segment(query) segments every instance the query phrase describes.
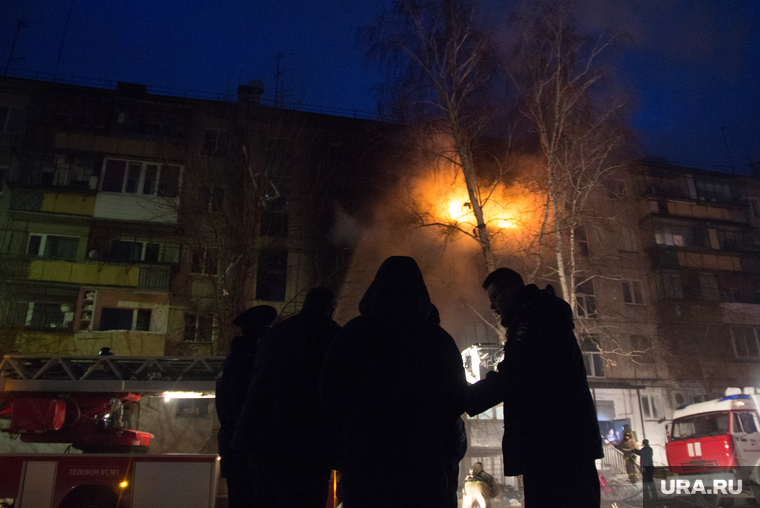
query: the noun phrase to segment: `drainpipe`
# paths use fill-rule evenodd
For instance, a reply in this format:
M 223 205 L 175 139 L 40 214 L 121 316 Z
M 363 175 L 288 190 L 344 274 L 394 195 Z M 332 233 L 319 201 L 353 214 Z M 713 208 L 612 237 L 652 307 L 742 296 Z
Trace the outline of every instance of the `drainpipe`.
M 641 440 L 646 439 L 646 435 L 645 426 L 643 415 L 643 408 L 641 404 L 640 390 L 638 387 L 636 390 L 637 400 L 639 408 L 640 413 L 640 417 L 642 425 L 642 432 L 643 438 Z

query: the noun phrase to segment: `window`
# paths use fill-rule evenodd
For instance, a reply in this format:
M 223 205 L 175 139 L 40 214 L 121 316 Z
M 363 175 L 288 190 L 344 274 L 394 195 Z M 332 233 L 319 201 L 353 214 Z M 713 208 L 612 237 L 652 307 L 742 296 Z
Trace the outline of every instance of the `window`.
M 623 280 L 622 283 L 622 287 L 624 299 L 625 303 L 629 304 L 640 305 L 644 304 L 641 289 L 641 283 L 638 281 Z
M 70 328 L 73 314 L 66 315 L 63 311 L 61 303 L 50 303 L 31 302 L 20 305 L 26 307 L 26 317 L 24 321 L 25 326 L 36 328 Z
M 256 285 L 256 299 L 267 301 L 284 301 L 287 278 L 287 250 L 278 250 L 276 251 L 265 251 L 261 253 L 258 261 Z
M 745 411 L 740 412 L 733 412 L 734 420 L 734 432 L 755 433 L 759 432 L 757 422 L 753 413 Z
M 219 260 L 218 259 L 218 254 L 216 249 L 198 249 L 193 251 L 192 256 L 191 273 L 215 275 L 217 274 Z
M 760 344 L 758 341 L 758 329 L 748 326 L 731 326 L 730 331 L 734 347 L 734 351 L 737 357 L 749 359 L 756 359 L 760 358 Z
M 184 342 L 212 342 L 214 326 L 213 325 L 214 320 L 212 314 L 202 314 L 186 312 L 184 316 Z
M 625 196 L 626 190 L 626 185 L 624 180 L 611 178 L 604 181 L 603 184 L 606 189 L 608 193 L 608 197 L 612 199 L 619 199 Z
M 641 408 L 644 419 L 659 420 L 662 414 L 661 407 L 661 397 L 657 394 L 642 394 L 640 397 Z
M 55 259 L 76 260 L 79 243 L 79 237 L 58 236 L 43 234 L 30 234 L 27 246 L 27 254 L 33 256 L 40 256 L 46 258 Z
M 583 357 L 587 377 L 605 377 L 604 362 L 599 345 L 599 341 L 597 335 L 587 335 L 582 338 L 581 343 L 581 349 Z
M 15 107 L 8 107 L 0 106 L 0 132 L 15 133 L 20 133 L 22 130 L 23 114 L 23 110 Z
M 576 278 L 576 296 L 577 308 L 576 310 L 578 317 L 593 319 L 597 319 L 597 313 L 596 302 L 594 294 L 593 281 L 589 280 L 583 282 L 579 284 Z
M 684 295 L 680 273 L 672 271 L 664 271 L 661 273 L 656 275 L 655 278 L 657 286 L 658 294 L 661 298 L 672 299 L 683 299 Z
M 209 413 L 209 399 L 201 398 L 190 398 L 188 399 L 176 399 L 178 403 L 176 417 L 206 417 Z
M 103 331 L 114 330 L 124 330 L 149 331 L 152 312 L 150 309 L 133 309 L 111 308 L 104 308 L 101 310 L 100 325 L 99 330 Z
M 109 255 L 109 259 L 113 261 L 126 263 L 143 261 L 148 262 L 158 262 L 160 255 L 160 244 L 156 243 L 145 242 L 125 241 L 118 240 L 112 242 Z
M 713 301 L 720 301 L 720 296 L 717 279 L 714 274 L 708 273 L 699 273 L 699 281 L 702 300 Z
M 226 155 L 229 151 L 229 143 L 230 145 L 229 134 L 227 131 L 220 130 L 206 129 L 204 135 L 203 152 L 207 154 L 222 155 Z
M 586 233 L 585 227 L 581 226 L 581 227 L 576 228 L 574 233 L 577 244 L 577 252 L 580 257 L 586 257 L 586 258 L 590 256 L 589 244 Z
M 101 191 L 142 195 L 154 195 L 166 197 L 174 197 L 178 195 L 181 166 L 138 161 L 131 161 L 116 159 L 106 159 L 104 165 Z
M 760 200 L 754 198 L 749 200 L 751 212 L 753 217 L 758 218 L 760 218 Z
M 636 252 L 636 246 L 633 231 L 629 229 L 625 228 L 621 228 L 616 230 L 616 244 L 619 251 Z

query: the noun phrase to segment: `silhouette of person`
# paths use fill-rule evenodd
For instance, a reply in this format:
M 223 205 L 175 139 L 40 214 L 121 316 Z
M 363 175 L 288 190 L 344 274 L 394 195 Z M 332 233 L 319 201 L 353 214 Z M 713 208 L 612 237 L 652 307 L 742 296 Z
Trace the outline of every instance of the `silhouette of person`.
M 654 481 L 654 474 L 655 470 L 653 460 L 653 454 L 654 450 L 649 446 L 649 440 L 645 438 L 642 442 L 643 447 L 639 450 L 634 450 L 632 453 L 640 456 L 643 484 L 643 500 L 646 502 L 651 499 L 657 499 L 658 497 Z
M 595 408 L 588 385 L 582 356 L 573 329 L 572 311 L 568 304 L 556 296 L 550 285 L 543 291 L 533 284 L 526 286 L 518 272 L 500 267 L 487 276 L 483 284 L 491 302 L 491 307 L 501 318 L 501 323 L 507 330 L 504 358 L 495 371 L 488 373 L 485 379 L 471 386 L 468 395 L 467 413 L 472 417 L 499 403 L 504 402 L 504 433 L 502 443 L 504 474 L 508 476 L 523 475 L 525 503 L 532 508 L 553 507 L 570 499 L 576 507 L 598 507 L 600 503 L 600 483 L 594 460 L 603 457 L 602 444 Z M 561 424 L 567 438 L 559 440 L 545 438 L 556 433 L 556 424 Z M 550 393 L 551 404 L 545 403 Z
M 447 449 L 444 445 L 454 421 L 463 411 L 467 386 L 460 352 L 451 336 L 428 319 L 431 303 L 422 274 L 416 262 L 411 257 L 393 256 L 383 262 L 359 305 L 360 315 L 345 325 L 328 351 L 320 382 L 321 396 L 328 419 L 341 437 L 343 448 L 342 478 L 345 508 L 445 506 L 448 494 Z
M 217 436 L 220 458 L 221 476 L 226 479 L 228 490 L 228 508 L 246 507 L 251 494 L 251 483 L 246 454 L 233 449 L 232 445 L 235 429 L 251 379 L 259 340 L 277 317 L 277 311 L 271 306 L 263 305 L 250 308 L 236 317 L 232 324 L 241 328 L 242 335 L 234 338 L 230 346 L 230 352 L 223 365 L 216 384 L 216 410 L 221 425 Z
M 317 287 L 308 292 L 300 312 L 272 327 L 261 341 L 253 378 L 236 431 L 234 447 L 246 450 L 253 483 L 253 494 L 250 504 L 256 506 L 291 508 L 325 508 L 332 469 L 337 468 L 338 453 L 336 441 L 331 435 L 320 405 L 318 383 L 324 357 L 330 344 L 341 327 L 333 321 L 337 304 L 335 295 L 327 287 Z
M 444 460 L 447 471 L 448 485 L 448 496 L 445 507 L 452 508 L 457 508 L 458 504 L 458 498 L 457 493 L 458 489 L 459 465 L 466 453 L 467 449 L 467 437 L 464 422 L 459 415 L 453 420 L 449 429 L 444 437 Z M 439 326 L 441 321 L 439 311 L 435 305 L 431 303 L 431 310 L 428 316 L 428 320 Z
M 491 499 L 497 496 L 499 489 L 495 480 L 491 475 L 484 471 L 481 462 L 475 462 L 470 470 L 469 474 L 465 479 L 463 491 L 463 508 L 472 508 L 473 501 L 477 501 L 480 508 L 489 508 Z

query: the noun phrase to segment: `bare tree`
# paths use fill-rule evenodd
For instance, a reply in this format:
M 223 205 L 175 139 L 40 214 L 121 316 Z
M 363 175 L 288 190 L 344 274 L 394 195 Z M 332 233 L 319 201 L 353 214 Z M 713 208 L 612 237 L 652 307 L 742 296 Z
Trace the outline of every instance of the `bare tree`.
M 576 285 L 586 281 L 577 277 L 576 229 L 595 217 L 591 206 L 595 195 L 607 178 L 622 168 L 625 161 L 621 154 L 627 145 L 627 131 L 625 127 L 625 103 L 600 85 L 606 84 L 607 70 L 601 63 L 602 56 L 611 49 L 612 39 L 604 35 L 592 38 L 582 34 L 574 23 L 571 2 L 559 0 L 540 5 L 531 12 L 523 12 L 515 18 L 519 36 L 510 65 L 522 96 L 520 110 L 527 119 L 540 144 L 543 170 L 542 181 L 547 196 L 537 241 L 539 254 L 544 244 L 553 246 L 557 274 L 563 295 L 575 311 L 577 304 L 575 296 Z M 533 275 L 541 268 L 541 256 L 538 256 Z
M 485 96 L 492 73 L 491 44 L 487 32 L 479 27 L 476 21 L 474 4 L 469 0 L 399 0 L 371 26 L 360 31 L 359 38 L 367 47 L 367 58 L 379 64 L 389 78 L 389 82 L 381 88 L 381 99 L 387 101 L 385 110 L 395 118 L 401 118 L 420 126 L 426 136 L 421 145 L 441 168 L 452 168 L 461 176 L 467 191 L 468 205 L 474 215 L 474 228 L 467 227 L 456 220 L 446 220 L 423 213 L 414 214 L 418 225 L 436 227 L 448 233 L 459 232 L 475 240 L 481 249 L 487 272 L 494 269 L 494 250 L 492 244 L 492 233 L 483 209 L 494 187 L 484 184 L 476 155 L 478 144 L 490 117 Z

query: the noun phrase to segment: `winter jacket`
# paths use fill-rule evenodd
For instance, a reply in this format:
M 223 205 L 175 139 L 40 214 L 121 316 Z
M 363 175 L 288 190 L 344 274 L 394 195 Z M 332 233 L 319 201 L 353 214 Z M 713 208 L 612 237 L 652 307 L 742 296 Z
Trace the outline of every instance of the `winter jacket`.
M 455 421 L 463 411 L 467 386 L 460 352 L 451 336 L 427 318 L 431 303 L 419 268 L 411 257 L 391 257 L 383 263 L 360 304 L 360 316 L 350 321 L 337 336 L 326 357 L 320 384 L 322 401 L 330 422 L 342 437 L 344 460 L 342 473 L 347 506 L 396 506 L 402 497 L 411 507 L 416 499 L 425 503 L 420 506 L 442 506 L 448 480 L 448 463 L 456 440 L 451 437 Z M 404 484 L 403 496 L 397 489 Z M 410 480 L 410 469 L 415 479 Z
M 467 413 L 473 416 L 499 403 L 504 402 L 504 433 L 502 445 L 505 476 L 516 476 L 526 472 L 541 471 L 577 461 L 587 461 L 603 457 L 602 444 L 594 404 L 588 385 L 582 355 L 574 334 L 571 307 L 563 300 L 555 296 L 552 289 L 540 290 L 532 283 L 521 291 L 502 317 L 502 323 L 507 329 L 507 338 L 504 348 L 505 353 L 495 372 L 489 372 L 485 379 L 472 386 L 468 394 Z
M 305 458 L 313 462 L 334 467 L 336 458 L 335 441 L 330 436 L 319 400 L 318 382 L 324 357 L 330 344 L 340 328 L 334 321 L 317 313 L 304 310 L 298 314 L 273 326 L 260 342 L 254 375 L 236 431 L 234 447 L 244 449 L 250 454 L 263 460 L 272 455 L 285 456 L 290 454 L 295 463 Z

